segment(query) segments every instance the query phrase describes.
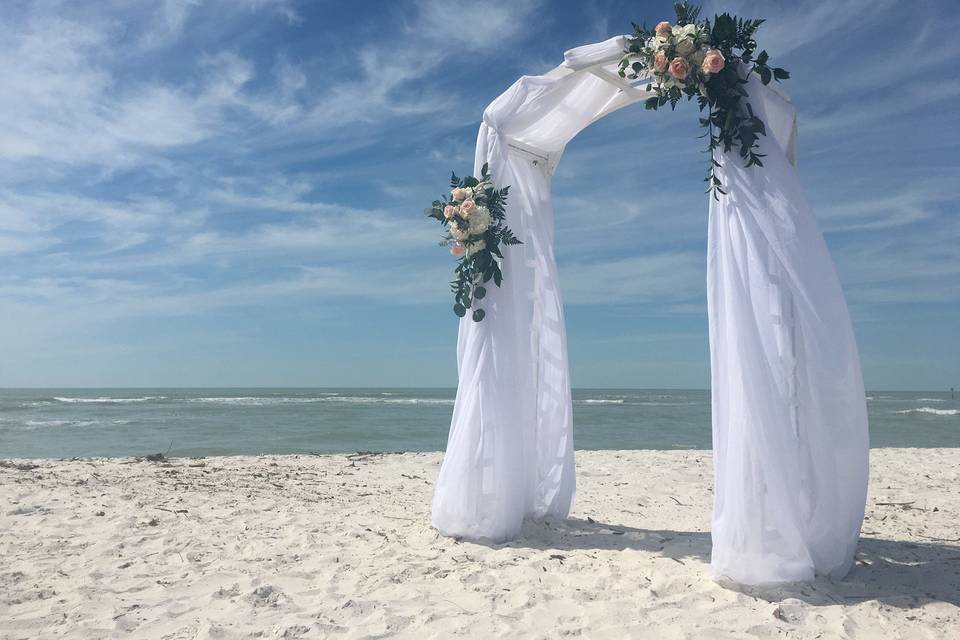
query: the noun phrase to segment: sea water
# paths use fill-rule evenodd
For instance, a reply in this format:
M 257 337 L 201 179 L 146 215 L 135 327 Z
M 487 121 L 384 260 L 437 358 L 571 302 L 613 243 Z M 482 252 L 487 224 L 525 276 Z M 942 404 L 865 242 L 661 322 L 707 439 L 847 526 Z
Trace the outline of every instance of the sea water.
M 436 451 L 445 447 L 455 393 L 454 389 L 44 389 L 0 390 L 0 458 L 122 456 L 162 453 L 171 456 L 345 452 L 362 451 Z M 579 389 L 574 391 L 574 441 L 577 449 L 671 449 L 710 448 L 710 391 L 670 389 Z M 950 392 L 869 392 L 867 397 L 872 447 L 960 447 L 960 400 L 952 399 Z

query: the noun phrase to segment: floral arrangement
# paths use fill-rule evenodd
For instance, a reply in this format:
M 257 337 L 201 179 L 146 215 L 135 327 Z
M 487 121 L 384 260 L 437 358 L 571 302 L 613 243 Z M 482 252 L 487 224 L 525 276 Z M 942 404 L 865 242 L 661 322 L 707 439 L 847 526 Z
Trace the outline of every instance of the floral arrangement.
M 754 113 L 746 99 L 748 95 L 743 86 L 749 73 L 757 73 L 764 84 L 789 78 L 789 73 L 785 69 L 768 66 L 769 56 L 765 50 L 753 57 L 757 46 L 754 35 L 764 20 L 745 20 L 726 13 L 698 22 L 700 8 L 685 2 L 675 3 L 676 24 L 661 22 L 651 29 L 633 24 L 634 35 L 627 40 L 626 52 L 619 65 L 619 75 L 630 79 L 651 78 L 646 90 L 656 93 L 644 102 L 647 109 L 655 110 L 669 103 L 673 109 L 684 96 L 689 100 L 696 98 L 701 112 L 707 111 L 707 117 L 700 119 L 700 124 L 708 130 L 711 160 L 706 179 L 709 192 L 725 194 L 713 169 L 720 166 L 712 151 L 721 147 L 726 153 L 736 146 L 748 166 L 762 166 L 762 154 L 756 153 L 758 137 L 766 134 L 765 125 Z
M 451 176 L 451 192 L 449 201 L 446 196 L 434 201 L 424 212 L 445 226 L 448 232 L 441 245 L 450 246 L 450 253 L 459 259 L 451 286 L 455 298 L 454 311 L 457 316 L 464 317 L 468 309 L 473 309 L 471 318 L 478 323 L 485 317 L 485 311 L 477 306 L 477 302 L 486 296 L 485 284 L 492 279 L 497 286 L 501 286 L 503 275 L 496 257 L 503 258 L 500 246 L 522 244 L 505 224 L 505 209 L 509 188 L 496 189 L 492 182 L 487 164 L 482 167 L 480 179 L 470 176 L 458 178 L 454 172 Z

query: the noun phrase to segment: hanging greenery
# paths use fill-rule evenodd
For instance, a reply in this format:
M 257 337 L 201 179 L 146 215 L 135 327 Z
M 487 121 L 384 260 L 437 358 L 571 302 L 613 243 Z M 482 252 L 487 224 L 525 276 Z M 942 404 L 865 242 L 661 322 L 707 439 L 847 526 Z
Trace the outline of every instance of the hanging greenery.
M 700 111 L 707 114 L 699 119 L 709 139 L 710 164 L 705 180 L 708 184 L 707 192 L 725 194 L 715 169 L 720 166 L 713 152 L 720 147 L 726 153 L 737 147 L 747 166 L 763 166 L 763 154 L 757 152 L 759 136 L 767 134 L 765 124 L 752 110 L 745 87 L 749 73 L 756 73 L 764 84 L 789 78 L 789 72 L 782 68 L 769 66 L 769 56 L 765 50 L 755 55 L 757 45 L 754 36 L 764 19 L 743 19 L 726 13 L 714 16 L 713 20 L 699 18 L 700 8 L 687 2 L 675 3 L 676 23 L 661 22 L 652 29 L 633 23 L 634 35 L 627 40 L 625 53 L 619 65 L 619 75 L 632 80 L 650 78 L 646 88 L 656 94 L 645 101 L 645 107 L 653 111 L 670 103 L 672 110 L 685 96 L 688 101 L 696 98 Z

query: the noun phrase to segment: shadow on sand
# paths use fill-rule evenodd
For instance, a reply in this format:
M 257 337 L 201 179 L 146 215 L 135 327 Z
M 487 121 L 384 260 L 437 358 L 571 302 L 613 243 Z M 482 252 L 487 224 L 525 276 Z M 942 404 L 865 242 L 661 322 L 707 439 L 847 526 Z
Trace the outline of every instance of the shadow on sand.
M 960 607 L 960 546 L 933 542 L 925 543 L 861 537 L 855 566 L 842 581 L 819 577 L 812 582 L 760 587 L 727 587 L 774 603 L 792 597 L 815 606 L 830 605 L 853 605 L 872 600 L 902 608 L 915 608 L 931 602 L 944 602 Z M 521 537 L 508 543 L 488 546 L 495 548 L 526 548 L 542 550 L 638 550 L 677 560 L 687 564 L 692 560 L 702 563 L 702 571 L 707 574 L 710 555 L 710 533 L 642 529 L 581 519 L 547 520 L 526 523 Z

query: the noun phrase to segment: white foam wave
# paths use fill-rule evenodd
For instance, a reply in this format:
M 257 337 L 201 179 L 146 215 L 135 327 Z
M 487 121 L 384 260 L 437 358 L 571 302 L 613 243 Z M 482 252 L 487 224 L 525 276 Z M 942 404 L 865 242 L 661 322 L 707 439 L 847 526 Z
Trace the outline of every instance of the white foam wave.
M 147 397 L 124 398 L 105 397 L 89 398 L 59 397 L 52 398 L 59 403 L 84 404 L 90 403 L 95 404 L 121 404 L 147 402 L 155 400 L 161 400 L 166 399 L 166 396 L 145 396 Z
M 283 404 L 305 404 L 323 402 L 327 398 L 318 398 L 264 397 L 256 397 L 249 396 L 245 397 L 208 397 L 192 398 L 188 399 L 189 402 L 247 406 L 259 406 Z
M 600 405 L 608 405 L 606 404 L 637 406 L 692 406 L 701 405 L 704 403 L 695 401 L 685 402 L 655 401 L 640 400 L 640 401 L 628 400 L 619 398 L 615 399 L 605 398 L 607 399 L 591 399 L 575 400 L 573 404 Z
M 86 427 L 101 424 L 101 421 L 97 420 L 26 420 L 23 424 L 28 427 L 32 428 L 47 427 Z
M 918 408 L 896 411 L 897 414 L 910 414 L 923 413 L 927 414 L 947 416 L 960 415 L 960 409 L 939 409 L 928 407 L 921 407 Z
M 940 398 L 918 398 L 917 401 L 920 402 L 944 402 L 947 400 Z
M 422 398 L 373 397 L 363 396 L 341 396 L 324 399 L 329 402 L 338 402 L 358 404 L 394 404 L 415 405 L 419 404 L 432 405 L 454 405 L 454 399 Z
M 451 405 L 455 402 L 451 399 L 379 397 L 369 396 L 345 396 L 337 394 L 328 394 L 323 397 L 213 397 L 191 398 L 189 402 L 208 403 L 241 406 L 268 406 L 288 404 L 343 403 L 354 404 L 428 404 Z

